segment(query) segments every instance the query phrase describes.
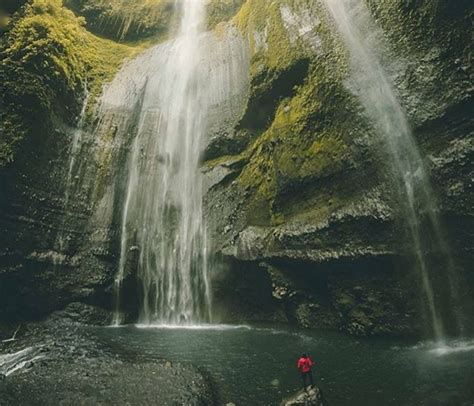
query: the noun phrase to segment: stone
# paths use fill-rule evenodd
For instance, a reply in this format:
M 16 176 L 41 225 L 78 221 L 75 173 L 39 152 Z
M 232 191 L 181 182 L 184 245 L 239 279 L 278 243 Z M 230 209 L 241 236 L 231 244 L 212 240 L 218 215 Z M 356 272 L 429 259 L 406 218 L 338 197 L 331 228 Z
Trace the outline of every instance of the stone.
M 66 330 L 62 322 L 49 320 L 26 325 L 25 334 L 8 347 L 8 352 L 20 354 L 10 363 L 7 381 L 3 384 L 0 372 L 0 404 L 5 405 L 49 404 L 54 405 L 98 404 L 189 405 L 201 406 L 217 404 L 216 394 L 209 377 L 201 372 L 198 368 L 186 363 L 169 364 L 169 368 L 163 367 L 154 360 L 139 356 L 133 352 L 116 352 L 106 340 L 99 340 L 80 324 L 71 324 Z M 49 349 L 48 353 L 40 352 L 44 347 Z M 82 388 L 88 388 L 85 392 Z
M 324 406 L 328 404 L 324 400 L 322 393 L 319 388 L 315 387 L 310 387 L 306 393 L 303 389 L 297 392 L 297 393 L 281 402 L 280 406 L 300 406 L 298 405 L 307 406 Z

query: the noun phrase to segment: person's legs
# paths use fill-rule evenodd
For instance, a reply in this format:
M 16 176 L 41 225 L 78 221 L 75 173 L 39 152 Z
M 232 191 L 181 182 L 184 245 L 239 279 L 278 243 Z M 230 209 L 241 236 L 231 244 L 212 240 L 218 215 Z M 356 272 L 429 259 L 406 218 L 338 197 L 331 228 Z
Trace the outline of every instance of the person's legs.
M 302 373 L 303 387 L 304 390 L 307 391 L 307 385 L 308 377 L 308 373 L 306 372 L 304 373 Z
M 310 371 L 308 372 L 309 378 L 309 379 L 311 386 L 315 387 L 314 386 L 313 375 L 312 371 Z

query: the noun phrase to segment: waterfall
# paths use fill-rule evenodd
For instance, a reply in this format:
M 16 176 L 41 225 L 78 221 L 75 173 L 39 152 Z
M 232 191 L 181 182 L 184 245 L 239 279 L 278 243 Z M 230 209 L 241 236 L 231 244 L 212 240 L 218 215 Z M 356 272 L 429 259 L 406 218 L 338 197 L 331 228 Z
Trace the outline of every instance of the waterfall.
M 126 184 L 123 195 L 119 268 L 115 280 L 116 309 L 115 324 L 123 322 L 120 312 L 123 285 L 130 272 L 137 271 L 141 304 L 139 322 L 145 324 L 192 324 L 210 321 L 209 246 L 203 214 L 203 181 L 200 169 L 200 159 L 210 133 L 217 131 L 219 126 L 230 128 L 244 108 L 248 84 L 248 56 L 241 36 L 234 27 L 227 27 L 223 33 L 204 32 L 206 0 L 183 0 L 180 4 L 181 19 L 178 34 L 175 39 L 153 47 L 126 65 L 104 91 L 100 101 L 97 135 L 115 145 L 112 150 L 126 149 Z M 117 195 L 117 187 L 110 187 L 109 195 Z M 107 201 L 115 200 L 106 196 Z
M 66 248 L 67 248 L 66 241 L 64 234 L 64 230 L 66 227 L 66 222 L 68 215 L 69 205 L 71 194 L 74 190 L 75 184 L 73 177 L 76 167 L 77 160 L 80 158 L 81 144 L 85 122 L 88 103 L 89 103 L 89 96 L 90 96 L 86 81 L 84 84 L 84 94 L 83 103 L 76 126 L 72 133 L 72 140 L 69 153 L 68 170 L 65 181 L 64 205 L 63 203 L 65 214 L 56 240 L 60 257 Z
M 433 281 L 434 273 L 438 272 L 437 278 L 445 277 L 447 283 L 443 288 L 451 291 L 449 300 L 453 300 L 455 280 L 454 268 L 449 249 L 441 231 L 437 204 L 423 160 L 410 128 L 406 115 L 397 97 L 396 92 L 388 77 L 376 52 L 379 47 L 377 43 L 377 30 L 367 8 L 362 0 L 326 0 L 327 7 L 349 52 L 351 64 L 351 88 L 361 101 L 366 115 L 375 128 L 388 154 L 392 172 L 398 186 L 401 208 L 411 240 L 414 264 L 419 273 L 434 337 L 440 341 L 445 334 L 443 321 L 441 305 Z
M 204 19 L 205 3 L 200 0 L 182 1 L 182 18 L 178 37 L 166 50 L 167 54 L 160 65 L 161 75 L 151 78 L 144 95 L 143 106 L 145 113 L 132 149 L 127 195 L 123 217 L 120 267 L 117 284 L 121 283 L 132 239 L 139 249 L 139 276 L 142 283 L 143 307 L 140 321 L 145 323 L 158 322 L 174 323 L 204 321 L 209 320 L 210 296 L 209 292 L 206 233 L 202 215 L 202 182 L 199 171 L 199 161 L 207 110 L 208 98 L 205 87 L 199 82 L 200 68 L 200 46 L 199 35 Z

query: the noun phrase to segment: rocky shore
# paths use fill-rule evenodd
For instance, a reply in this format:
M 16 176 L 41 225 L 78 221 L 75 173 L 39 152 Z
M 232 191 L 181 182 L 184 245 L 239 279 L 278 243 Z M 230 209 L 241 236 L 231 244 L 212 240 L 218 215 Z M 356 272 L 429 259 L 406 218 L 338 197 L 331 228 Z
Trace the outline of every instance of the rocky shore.
M 135 354 L 118 354 L 87 331 L 85 323 L 92 322 L 104 325 L 106 314 L 87 305 L 73 304 L 62 311 L 55 313 L 45 321 L 22 326 L 14 340 L 7 340 L 0 343 L 0 404 L 5 405 L 79 405 L 116 404 L 139 405 L 213 405 L 218 403 L 210 380 L 203 371 L 191 365 L 144 359 Z

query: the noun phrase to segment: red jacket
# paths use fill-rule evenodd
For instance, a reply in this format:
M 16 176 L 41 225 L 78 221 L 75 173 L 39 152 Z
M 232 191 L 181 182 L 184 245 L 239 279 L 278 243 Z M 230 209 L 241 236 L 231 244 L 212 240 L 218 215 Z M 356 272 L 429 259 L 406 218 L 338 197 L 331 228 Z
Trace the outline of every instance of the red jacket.
M 311 367 L 316 364 L 308 357 L 306 358 L 301 357 L 298 361 L 297 366 L 301 373 L 306 373 L 310 371 L 311 371 Z

